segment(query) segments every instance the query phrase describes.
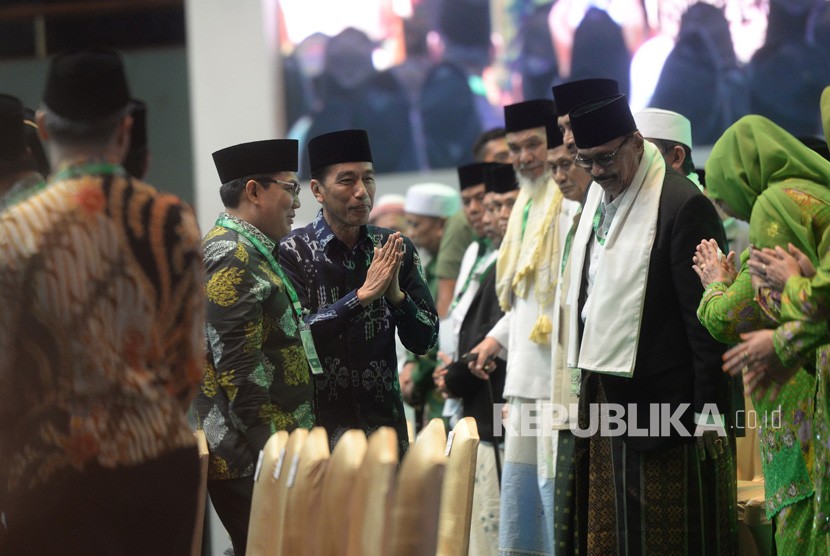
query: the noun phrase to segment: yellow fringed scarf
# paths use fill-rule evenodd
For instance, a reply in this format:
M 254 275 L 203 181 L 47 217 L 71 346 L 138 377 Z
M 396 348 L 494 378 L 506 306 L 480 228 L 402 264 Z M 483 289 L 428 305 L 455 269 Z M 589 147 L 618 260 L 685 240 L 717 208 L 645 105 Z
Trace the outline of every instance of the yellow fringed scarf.
M 559 233 L 557 219 L 562 205 L 563 195 L 552 179 L 532 194 L 522 188 L 512 210 L 505 235 L 500 248 L 496 268 L 496 287 L 500 307 L 505 311 L 511 310 L 513 295 L 526 299 L 532 282 L 536 302 L 539 308 L 539 315 L 530 335 L 530 340 L 542 345 L 550 343 L 552 323 L 542 309 L 553 302 L 559 262 Z M 532 201 L 527 221 L 523 239 L 523 219 L 525 207 L 528 201 Z

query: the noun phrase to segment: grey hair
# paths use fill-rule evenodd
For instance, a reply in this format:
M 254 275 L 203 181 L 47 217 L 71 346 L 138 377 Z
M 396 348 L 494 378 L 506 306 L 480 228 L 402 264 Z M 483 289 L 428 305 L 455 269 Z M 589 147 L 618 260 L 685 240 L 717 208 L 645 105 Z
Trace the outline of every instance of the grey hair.
M 40 107 L 44 117 L 44 127 L 49 135 L 56 143 L 70 147 L 85 146 L 104 146 L 110 142 L 124 117 L 129 114 L 129 105 L 110 115 L 90 121 L 77 121 L 58 115 L 42 103 Z

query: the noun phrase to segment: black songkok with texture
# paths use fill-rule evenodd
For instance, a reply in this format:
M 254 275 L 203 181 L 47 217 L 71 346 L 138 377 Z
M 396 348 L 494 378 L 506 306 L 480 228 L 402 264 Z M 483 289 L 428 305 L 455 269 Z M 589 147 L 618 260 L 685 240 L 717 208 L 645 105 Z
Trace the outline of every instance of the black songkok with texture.
M 516 132 L 545 126 L 555 114 L 554 104 L 552 100 L 537 99 L 504 106 L 505 126 L 506 132 Z
M 586 149 L 602 145 L 616 138 L 628 135 L 637 130 L 636 124 L 629 107 L 627 97 L 623 94 L 579 107 L 571 113 L 571 126 L 577 148 Z
M 120 54 L 110 50 L 85 50 L 59 54 L 52 59 L 43 96 L 43 103 L 54 113 L 69 120 L 81 122 L 93 121 L 110 116 L 127 107 L 131 98 Z
M 564 116 L 570 113 L 577 107 L 583 104 L 590 103 L 620 94 L 617 80 L 602 78 L 590 78 L 573 81 L 556 86 L 552 88 L 556 109 L 557 116 Z
M 221 183 L 225 184 L 239 178 L 256 175 L 266 175 L 284 172 L 296 172 L 298 168 L 298 141 L 293 139 L 275 139 L 243 143 L 219 150 L 212 154 L 220 179 Z
M 317 136 L 311 139 L 308 144 L 310 170 L 315 171 L 333 164 L 352 162 L 373 162 L 372 155 L 366 130 L 352 129 L 333 132 Z
M 519 186 L 513 166 L 509 164 L 494 164 L 485 171 L 485 183 L 486 191 L 501 194 L 516 190 Z

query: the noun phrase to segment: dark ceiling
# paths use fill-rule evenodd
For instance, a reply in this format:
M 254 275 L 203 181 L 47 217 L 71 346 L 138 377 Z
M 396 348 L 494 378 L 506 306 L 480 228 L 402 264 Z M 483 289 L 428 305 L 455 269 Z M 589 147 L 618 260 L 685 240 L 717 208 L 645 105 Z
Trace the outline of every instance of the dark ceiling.
M 97 47 L 107 47 L 121 49 L 134 49 L 185 44 L 184 0 L 0 0 L 0 58 L 16 58 L 36 56 L 47 56 L 60 51 L 78 48 Z

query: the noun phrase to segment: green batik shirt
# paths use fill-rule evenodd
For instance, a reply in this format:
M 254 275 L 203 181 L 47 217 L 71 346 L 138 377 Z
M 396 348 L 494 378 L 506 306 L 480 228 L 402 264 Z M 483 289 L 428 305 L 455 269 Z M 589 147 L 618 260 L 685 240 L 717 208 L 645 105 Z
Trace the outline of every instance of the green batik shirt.
M 208 232 L 203 241 L 206 281 L 207 313 L 206 326 L 207 364 L 200 390 L 194 402 L 200 428 L 204 429 L 210 453 L 209 480 L 240 478 L 253 475 L 259 452 L 274 431 L 314 427 L 313 390 L 310 370 L 301 341 L 297 318 L 282 281 L 251 242 L 236 231 L 216 225 Z M 267 249 L 274 251 L 276 244 L 250 224 L 233 216 L 224 214 L 262 243 Z

